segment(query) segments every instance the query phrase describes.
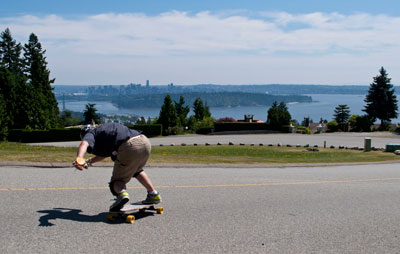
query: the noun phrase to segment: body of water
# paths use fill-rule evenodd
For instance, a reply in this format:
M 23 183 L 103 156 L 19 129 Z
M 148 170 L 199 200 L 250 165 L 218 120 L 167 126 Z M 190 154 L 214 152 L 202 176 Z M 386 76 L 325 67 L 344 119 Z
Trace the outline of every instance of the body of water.
M 338 105 L 345 104 L 349 106 L 350 114 L 364 115 L 363 110 L 366 104 L 364 101 L 365 95 L 320 94 L 310 95 L 314 101 L 310 103 L 292 103 L 287 105 L 292 118 L 295 119 L 301 123 L 305 117 L 309 117 L 315 122 L 319 121 L 321 118 L 330 121 L 333 119 L 334 110 Z M 98 101 L 65 101 L 65 108 L 72 111 L 83 112 L 87 103 L 93 103 L 98 111 L 98 113 L 107 114 L 115 114 L 136 115 L 153 118 L 159 117 L 160 108 L 119 109 L 110 102 Z M 231 108 L 210 108 L 210 111 L 213 117 L 217 119 L 225 117 L 231 117 L 238 120 L 243 119 L 245 114 L 249 114 L 254 115 L 254 119 L 259 120 L 266 121 L 267 117 L 267 112 L 269 107 L 235 107 Z M 391 121 L 394 123 L 400 123 L 400 117 Z M 59 107 L 61 111 L 63 108 L 62 101 L 59 101 Z M 398 101 L 400 101 L 400 96 L 398 96 Z

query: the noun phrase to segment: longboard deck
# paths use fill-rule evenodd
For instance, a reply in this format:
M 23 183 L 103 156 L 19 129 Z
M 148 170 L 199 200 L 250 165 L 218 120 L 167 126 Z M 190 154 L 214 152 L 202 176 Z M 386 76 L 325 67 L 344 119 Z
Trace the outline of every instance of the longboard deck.
M 141 202 L 138 202 L 130 204 L 125 204 L 120 210 L 118 213 L 127 213 L 132 212 L 138 210 L 145 209 L 154 208 L 155 206 L 155 204 L 144 204 Z M 152 210 L 154 209 L 150 209 Z
M 125 221 L 129 223 L 134 223 L 135 219 L 135 216 L 130 214 L 131 213 L 138 211 L 140 212 L 144 212 L 148 210 L 154 211 L 158 214 L 163 214 L 164 212 L 164 208 L 160 206 L 155 207 L 157 206 L 154 204 L 144 204 L 141 202 L 138 202 L 130 204 L 126 204 L 119 210 L 121 211 L 110 211 L 107 216 L 107 220 L 112 222 L 116 220 L 117 219 L 123 219 L 125 216 Z

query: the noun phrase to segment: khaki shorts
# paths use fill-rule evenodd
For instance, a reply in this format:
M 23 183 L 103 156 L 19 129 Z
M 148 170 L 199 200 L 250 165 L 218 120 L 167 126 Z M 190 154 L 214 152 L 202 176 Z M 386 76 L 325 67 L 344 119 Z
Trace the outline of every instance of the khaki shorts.
M 119 146 L 118 151 L 117 157 L 115 161 L 112 175 L 111 182 L 115 181 L 119 181 L 127 183 L 131 180 L 134 174 L 141 171 L 145 165 L 150 155 L 151 151 L 151 145 L 149 139 L 144 135 L 139 135 L 131 138 Z

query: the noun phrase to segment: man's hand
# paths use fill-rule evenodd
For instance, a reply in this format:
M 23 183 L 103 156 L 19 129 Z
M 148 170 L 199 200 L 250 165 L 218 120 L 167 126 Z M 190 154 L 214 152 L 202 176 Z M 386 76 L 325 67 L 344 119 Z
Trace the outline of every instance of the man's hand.
M 88 164 L 86 160 L 85 162 L 85 159 L 81 157 L 77 157 L 73 163 L 74 167 L 79 170 L 88 169 Z

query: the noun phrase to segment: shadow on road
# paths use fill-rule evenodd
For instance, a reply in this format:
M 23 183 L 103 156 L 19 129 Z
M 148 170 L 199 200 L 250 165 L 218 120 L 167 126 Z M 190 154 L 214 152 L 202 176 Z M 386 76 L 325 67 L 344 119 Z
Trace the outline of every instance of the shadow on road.
M 44 227 L 56 226 L 52 221 L 59 219 L 74 221 L 79 222 L 100 222 L 110 224 L 117 224 L 126 223 L 122 220 L 116 220 L 115 222 L 111 222 L 107 220 L 107 216 L 108 212 L 103 212 L 96 215 L 88 215 L 82 214 L 82 210 L 78 209 L 62 208 L 55 208 L 51 210 L 41 210 L 36 212 L 45 214 L 39 218 L 39 225 L 37 226 Z M 154 213 L 148 212 L 144 212 L 142 213 L 134 213 L 135 217 L 135 220 L 137 220 L 150 216 L 154 215 Z

